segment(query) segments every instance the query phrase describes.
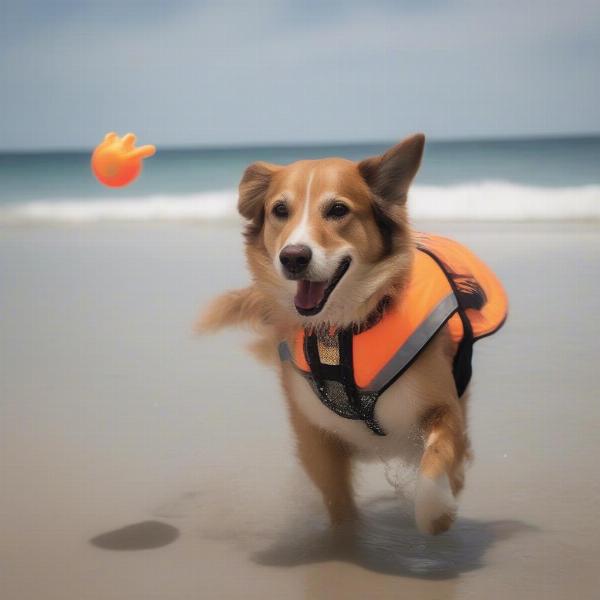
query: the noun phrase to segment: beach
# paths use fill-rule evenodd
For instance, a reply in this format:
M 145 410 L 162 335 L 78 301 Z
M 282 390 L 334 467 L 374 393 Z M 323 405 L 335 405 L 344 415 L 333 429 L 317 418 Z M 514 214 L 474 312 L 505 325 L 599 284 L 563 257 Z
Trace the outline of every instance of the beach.
M 450 532 L 434 538 L 418 534 L 412 521 L 411 474 L 397 464 L 372 464 L 356 473 L 363 522 L 356 532 L 330 533 L 320 500 L 296 463 L 283 400 L 273 370 L 254 361 L 244 349 L 249 334 L 235 331 L 209 337 L 196 337 L 192 327 L 201 306 L 216 294 L 247 282 L 239 223 L 227 220 L 202 222 L 102 223 L 72 226 L 21 223 L 0 228 L 0 279 L 2 287 L 0 318 L 0 477 L 1 587 L 3 600 L 125 600 L 223 598 L 418 598 L 555 599 L 596 597 L 599 583 L 600 511 L 598 364 L 600 357 L 599 222 L 510 223 L 416 222 L 417 228 L 453 237 L 475 250 L 499 274 L 511 298 L 510 318 L 501 333 L 476 344 L 469 425 L 476 459 L 469 469 L 456 524 Z

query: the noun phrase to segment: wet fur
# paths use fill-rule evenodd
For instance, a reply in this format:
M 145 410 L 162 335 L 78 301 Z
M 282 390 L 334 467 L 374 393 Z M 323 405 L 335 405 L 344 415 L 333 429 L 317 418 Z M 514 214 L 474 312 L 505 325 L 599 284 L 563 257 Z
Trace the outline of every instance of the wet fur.
M 459 400 L 452 375 L 453 348 L 446 330 L 442 330 L 408 370 L 378 401 L 379 420 L 386 422 L 387 437 L 377 438 L 360 422 L 340 418 L 321 405 L 304 380 L 288 364 L 280 365 L 275 351 L 280 340 L 291 342 L 298 327 L 360 326 L 384 296 L 398 299 L 410 274 L 413 239 L 406 212 L 407 190 L 420 164 L 424 137 L 412 136 L 383 155 L 355 163 L 338 159 L 299 162 L 285 167 L 258 162 L 247 168 L 240 184 L 239 211 L 246 220 L 246 256 L 254 282 L 249 287 L 224 293 L 207 308 L 197 326 L 203 333 L 229 326 L 251 326 L 258 334 L 253 350 L 259 358 L 278 366 L 297 443 L 297 454 L 306 472 L 321 493 L 333 524 L 352 519 L 358 514 L 352 491 L 352 465 L 355 459 L 371 459 L 377 456 L 402 456 L 419 463 L 415 516 L 420 530 L 435 534 L 446 530 L 455 518 L 455 498 L 463 487 L 465 461 L 469 455 L 469 442 L 466 431 L 466 394 Z M 305 320 L 295 311 L 289 295 L 289 285 L 276 269 L 276 254 L 297 230 L 304 226 L 310 207 L 303 206 L 315 192 L 309 187 L 314 176 L 320 185 L 321 196 L 311 202 L 325 202 L 329 188 L 352 201 L 352 221 L 345 225 L 326 222 L 315 206 L 310 216 L 311 242 L 333 256 L 345 248 L 351 248 L 355 280 L 350 279 L 338 295 L 334 290 L 323 315 Z M 268 215 L 275 199 L 293 197 L 293 213 L 288 224 L 276 222 Z

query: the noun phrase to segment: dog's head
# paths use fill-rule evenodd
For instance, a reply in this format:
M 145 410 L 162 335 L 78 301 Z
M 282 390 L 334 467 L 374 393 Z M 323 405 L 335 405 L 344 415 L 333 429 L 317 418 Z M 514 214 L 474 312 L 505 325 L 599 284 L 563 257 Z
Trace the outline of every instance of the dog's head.
M 355 162 L 337 158 L 296 162 L 286 166 L 258 162 L 247 167 L 239 187 L 239 213 L 248 220 L 246 233 L 248 262 L 257 284 L 276 303 L 305 326 L 327 323 L 343 327 L 366 317 L 389 288 L 406 274 L 410 264 L 411 241 L 405 210 L 408 188 L 419 167 L 424 145 L 424 136 L 419 134 L 405 140 L 382 155 Z

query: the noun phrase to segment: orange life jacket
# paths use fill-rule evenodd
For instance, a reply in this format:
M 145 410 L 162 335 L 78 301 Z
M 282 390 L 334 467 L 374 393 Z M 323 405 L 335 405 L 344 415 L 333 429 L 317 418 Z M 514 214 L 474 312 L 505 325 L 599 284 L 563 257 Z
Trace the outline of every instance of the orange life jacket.
M 344 330 L 308 332 L 300 329 L 291 348 L 286 341 L 279 345 L 281 361 L 289 360 L 308 381 L 323 404 L 344 418 L 362 419 L 375 434 L 386 435 L 374 417 L 375 405 L 380 395 L 405 372 L 440 329 L 446 324 L 456 348 L 453 367 L 453 373 L 458 394 L 462 395 L 471 379 L 472 342 L 498 331 L 507 317 L 508 301 L 502 285 L 492 271 L 466 247 L 452 240 L 438 236 L 417 234 L 413 265 L 410 279 L 400 298 L 393 303 L 388 299 L 380 308 L 379 321 L 362 331 Z

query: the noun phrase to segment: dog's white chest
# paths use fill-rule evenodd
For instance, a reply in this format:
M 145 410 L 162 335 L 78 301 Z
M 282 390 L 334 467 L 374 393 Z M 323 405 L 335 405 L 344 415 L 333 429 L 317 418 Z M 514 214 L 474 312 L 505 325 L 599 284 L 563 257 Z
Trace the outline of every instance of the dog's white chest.
M 323 404 L 304 377 L 288 365 L 284 370 L 284 376 L 288 379 L 292 400 L 311 422 L 321 428 L 332 433 L 353 446 L 367 457 L 389 457 L 402 455 L 407 457 L 422 451 L 422 440 L 418 433 L 418 403 L 412 398 L 408 388 L 400 378 L 381 395 L 377 401 L 375 409 L 375 418 L 386 434 L 385 436 L 379 436 L 369 429 L 364 421 L 342 417 Z

